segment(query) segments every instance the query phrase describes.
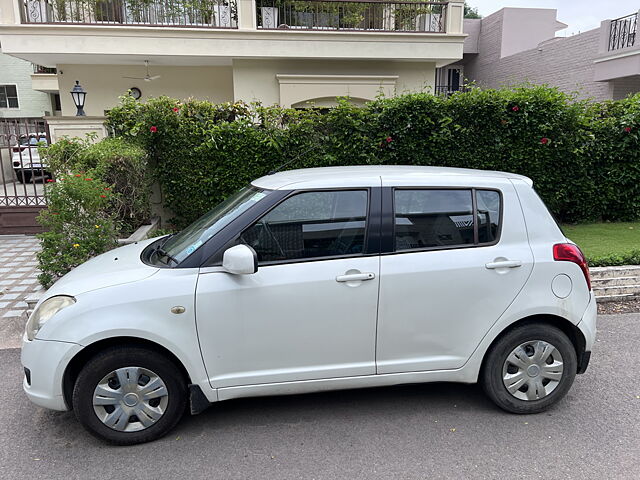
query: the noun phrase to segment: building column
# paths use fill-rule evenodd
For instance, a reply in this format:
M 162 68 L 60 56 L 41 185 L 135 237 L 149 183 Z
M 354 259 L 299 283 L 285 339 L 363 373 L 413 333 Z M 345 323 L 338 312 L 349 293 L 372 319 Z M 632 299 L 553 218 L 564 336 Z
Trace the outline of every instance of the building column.
M 463 29 L 464 15 L 464 0 L 449 0 L 447 5 L 446 24 L 446 34 L 460 34 L 464 33 Z
M 237 0 L 238 18 L 238 28 L 245 30 L 256 30 L 256 4 L 255 0 Z

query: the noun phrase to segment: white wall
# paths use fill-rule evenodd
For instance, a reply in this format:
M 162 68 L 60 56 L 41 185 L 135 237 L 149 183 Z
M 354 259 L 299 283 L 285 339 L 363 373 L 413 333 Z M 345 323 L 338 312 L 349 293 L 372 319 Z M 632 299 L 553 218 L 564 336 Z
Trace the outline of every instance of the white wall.
M 502 11 L 483 19 L 479 42 L 479 54 L 464 56 L 465 79 L 486 88 L 498 88 L 521 83 L 546 84 L 557 87 L 568 93 L 577 93 L 578 97 L 603 100 L 612 98 L 612 87 L 606 82 L 596 82 L 594 60 L 598 54 L 600 38 L 600 28 L 565 38 L 557 38 L 540 43 L 533 48 L 504 57 L 501 54 L 501 47 L 504 36 L 503 30 L 507 22 Z
M 47 111 L 50 115 L 53 112 L 50 95 L 42 92 L 32 90 L 31 77 L 33 70 L 32 64 L 23 60 L 0 53 L 0 85 L 11 84 L 17 85 L 19 106 L 19 109 L 6 109 L 0 108 L 0 118 L 15 117 L 42 117 Z
M 424 91 L 432 92 L 435 80 L 435 62 L 356 61 L 271 60 L 233 60 L 233 71 L 234 95 L 236 100 L 252 101 L 259 100 L 265 105 L 280 104 L 280 86 L 277 78 L 277 74 L 304 75 L 398 75 L 395 91 L 396 94 Z
M 142 92 L 142 100 L 164 95 L 180 99 L 193 98 L 220 103 L 233 100 L 233 84 L 231 67 L 181 67 L 150 66 L 150 75 L 161 75 L 160 79 L 151 82 L 122 78 L 126 77 L 144 77 L 145 71 L 144 66 L 118 65 L 57 65 L 63 116 L 73 116 L 77 112 L 69 93 L 77 79 L 87 92 L 85 111 L 88 116 L 101 116 L 119 103 L 119 97 L 127 93 L 129 88 L 138 87 Z

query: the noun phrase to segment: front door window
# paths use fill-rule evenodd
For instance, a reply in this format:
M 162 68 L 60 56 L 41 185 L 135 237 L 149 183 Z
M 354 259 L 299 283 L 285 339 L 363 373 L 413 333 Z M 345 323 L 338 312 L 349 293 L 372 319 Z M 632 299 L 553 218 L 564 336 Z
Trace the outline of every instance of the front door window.
M 360 255 L 364 252 L 368 198 L 368 192 L 364 190 L 348 190 L 346 191 L 326 191 L 304 192 L 288 198 L 248 229 L 241 236 L 241 241 L 256 250 L 260 264 L 330 257 L 338 257 Z

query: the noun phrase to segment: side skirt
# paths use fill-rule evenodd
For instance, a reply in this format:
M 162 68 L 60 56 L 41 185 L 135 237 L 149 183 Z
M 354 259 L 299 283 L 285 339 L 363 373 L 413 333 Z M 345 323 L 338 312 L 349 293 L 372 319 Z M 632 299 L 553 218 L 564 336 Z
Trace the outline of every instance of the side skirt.
M 463 367 L 455 370 L 447 370 L 370 375 L 366 376 L 346 377 L 325 379 L 238 386 L 218 388 L 218 401 L 247 397 L 300 394 L 335 390 L 377 387 L 417 383 L 442 382 L 477 383 L 477 373 L 468 368 Z

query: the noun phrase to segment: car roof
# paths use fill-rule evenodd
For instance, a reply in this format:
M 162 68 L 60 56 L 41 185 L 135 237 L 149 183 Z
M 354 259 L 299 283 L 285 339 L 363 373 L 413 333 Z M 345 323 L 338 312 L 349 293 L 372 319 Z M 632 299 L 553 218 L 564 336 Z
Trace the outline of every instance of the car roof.
M 259 188 L 273 190 L 348 187 L 372 187 L 400 185 L 428 185 L 441 184 L 445 186 L 455 185 L 464 186 L 476 184 L 480 186 L 486 186 L 496 181 L 507 181 L 511 179 L 523 180 L 530 185 L 534 184 L 529 178 L 516 174 L 494 171 L 442 167 L 420 166 L 358 166 L 313 168 L 284 171 L 264 176 L 253 181 L 252 185 Z

